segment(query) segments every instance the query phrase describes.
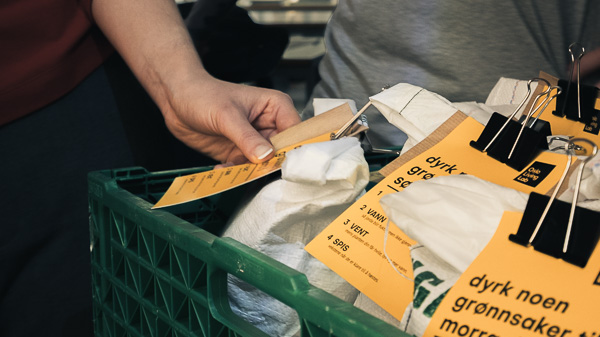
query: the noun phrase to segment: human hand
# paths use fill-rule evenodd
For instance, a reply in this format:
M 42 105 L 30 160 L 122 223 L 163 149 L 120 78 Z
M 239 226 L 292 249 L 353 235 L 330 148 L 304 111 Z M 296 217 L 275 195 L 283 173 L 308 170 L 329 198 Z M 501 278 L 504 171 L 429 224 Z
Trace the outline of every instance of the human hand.
M 279 91 L 248 86 L 221 81 L 206 74 L 180 84 L 178 90 L 172 90 L 172 95 L 168 100 L 170 104 L 162 110 L 166 124 L 172 134 L 188 146 L 225 164 L 241 164 L 250 161 L 256 163 L 270 159 L 273 155 L 273 147 L 267 139 L 301 121 L 289 96 Z
M 268 140 L 272 136 L 299 122 L 300 118 L 289 97 L 281 92 L 220 81 L 209 75 L 204 68 L 174 2 L 161 0 L 128 1 L 116 0 L 93 0 L 92 11 L 96 23 L 123 57 L 136 76 L 159 107 L 172 134 L 188 146 L 226 164 L 239 164 L 249 160 L 256 163 L 272 158 L 272 147 Z

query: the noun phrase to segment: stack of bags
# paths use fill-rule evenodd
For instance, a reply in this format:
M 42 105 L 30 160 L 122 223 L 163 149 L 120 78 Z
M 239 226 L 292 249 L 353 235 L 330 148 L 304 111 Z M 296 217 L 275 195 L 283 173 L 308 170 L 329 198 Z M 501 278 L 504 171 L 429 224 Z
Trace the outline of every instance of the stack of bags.
M 388 218 L 409 236 L 419 243 L 411 248 L 415 278 L 415 299 L 406 310 L 401 322 L 397 320 L 338 276 L 328 268 L 304 251 L 304 246 L 334 220 L 362 194 L 369 177 L 368 167 L 358 139 L 344 138 L 336 141 L 307 145 L 289 152 L 282 168 L 282 178 L 268 184 L 248 200 L 232 219 L 224 235 L 235 239 L 305 274 L 312 284 L 415 336 L 421 336 L 441 299 L 491 239 L 505 211 L 523 212 L 529 195 L 467 175 L 445 176 L 415 182 L 401 192 L 384 196 L 380 202 Z M 473 102 L 451 103 L 439 95 L 409 84 L 399 84 L 372 97 L 371 102 L 389 121 L 409 137 L 403 148 L 403 153 L 424 139 L 459 110 L 485 125 L 494 111 L 509 116 L 527 93 L 527 82 L 502 78 L 492 91 L 485 104 Z M 230 277 L 230 299 L 234 312 L 272 336 L 292 336 L 299 334 L 299 322 L 295 311 L 236 278 Z M 595 158 L 586 166 L 578 205 L 600 212 L 600 158 Z M 333 100 L 315 100 L 315 111 L 332 108 L 331 104 L 340 104 Z M 572 190 L 564 193 L 559 199 L 571 202 Z M 430 294 L 424 302 L 418 291 L 426 291 Z

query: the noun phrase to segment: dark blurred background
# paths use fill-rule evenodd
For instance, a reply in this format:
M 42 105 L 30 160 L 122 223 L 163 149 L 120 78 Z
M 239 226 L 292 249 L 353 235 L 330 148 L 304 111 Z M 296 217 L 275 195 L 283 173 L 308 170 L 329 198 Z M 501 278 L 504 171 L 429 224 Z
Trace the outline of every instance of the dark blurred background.
M 338 0 L 263 0 L 259 1 L 247 0 L 177 0 L 178 6 L 193 39 L 196 47 L 208 72 L 222 80 L 280 90 L 290 95 L 298 111 L 302 111 L 315 84 L 319 80 L 317 66 L 325 50 L 323 39 L 325 26 Z M 152 171 L 212 165 L 214 161 L 190 149 L 171 135 L 165 126 L 161 113 L 131 73 L 118 54 L 107 62 L 106 68 L 122 112 L 122 118 L 137 165 L 142 166 Z

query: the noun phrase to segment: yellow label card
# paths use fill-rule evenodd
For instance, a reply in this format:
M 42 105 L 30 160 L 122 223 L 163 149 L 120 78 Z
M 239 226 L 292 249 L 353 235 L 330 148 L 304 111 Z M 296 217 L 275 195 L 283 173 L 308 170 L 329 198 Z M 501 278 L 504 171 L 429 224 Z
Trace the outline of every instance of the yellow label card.
M 584 138 L 588 139 L 596 144 L 600 144 L 600 128 L 598 116 L 594 116 L 590 122 L 585 124 L 580 122 L 570 120 L 565 117 L 556 116 L 551 112 L 555 110 L 556 104 L 556 100 L 553 100 L 544 111 L 539 120 L 544 120 L 550 123 L 551 129 L 553 135 L 561 135 L 572 136 L 578 138 Z M 596 109 L 600 110 L 600 104 L 597 104 Z
M 545 152 L 539 155 L 530 165 L 520 172 L 501 163 L 470 146 L 469 141 L 478 139 L 484 127 L 472 118 L 466 118 L 451 132 L 439 142 L 415 156 L 391 173 L 344 212 L 304 248 L 312 255 L 321 261 L 396 318 L 401 319 L 406 306 L 412 301 L 413 285 L 412 265 L 408 247 L 416 243 L 390 221 L 385 253 L 384 248 L 385 231 L 388 220 L 379 203 L 380 198 L 387 194 L 401 191 L 415 181 L 456 174 L 470 174 L 497 184 L 528 193 L 532 191 L 544 194 L 554 187 L 563 171 L 566 161 L 566 155 Z M 395 267 L 403 276 L 398 273 L 385 257 L 386 252 Z
M 434 314 L 424 336 L 472 336 L 499 337 L 526 336 L 571 337 L 600 337 L 600 249 L 596 249 L 590 258 L 585 269 L 570 264 L 509 241 L 508 236 L 517 231 L 523 213 L 506 212 L 492 240 L 463 274 L 447 294 Z
M 280 169 L 284 161 L 286 152 L 302 145 L 312 143 L 322 142 L 330 140 L 330 132 L 313 138 L 294 145 L 288 146 L 276 152 L 274 157 L 268 161 L 258 164 L 251 163 L 207 171 L 175 178 L 173 182 L 163 196 L 152 208 L 154 209 L 171 206 L 204 198 L 236 187 L 263 177 Z
M 353 114 L 348 104 L 344 104 L 294 126 L 274 136 L 270 139 L 275 151 L 275 156 L 269 161 L 259 164 L 245 164 L 203 172 L 176 178 L 161 199 L 154 205 L 153 209 L 176 205 L 210 196 L 242 185 L 272 173 L 280 169 L 287 151 L 304 144 L 326 141 L 330 141 L 330 133 L 338 130 L 348 120 L 352 118 Z

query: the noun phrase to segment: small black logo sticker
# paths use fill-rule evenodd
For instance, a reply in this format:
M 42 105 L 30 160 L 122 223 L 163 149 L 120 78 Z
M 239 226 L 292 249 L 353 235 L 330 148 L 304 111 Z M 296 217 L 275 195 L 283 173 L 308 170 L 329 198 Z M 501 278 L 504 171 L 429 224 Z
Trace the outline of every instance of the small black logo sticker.
M 596 135 L 598 135 L 600 131 L 599 122 L 599 118 L 600 112 L 593 117 L 589 123 L 585 125 L 583 131 L 589 133 Z
M 526 185 L 533 187 L 535 187 L 546 178 L 551 171 L 555 168 L 555 166 L 547 163 L 538 162 L 536 161 L 525 170 L 517 177 L 514 180 Z
M 593 285 L 600 286 L 600 273 L 599 273 L 594 282 Z

